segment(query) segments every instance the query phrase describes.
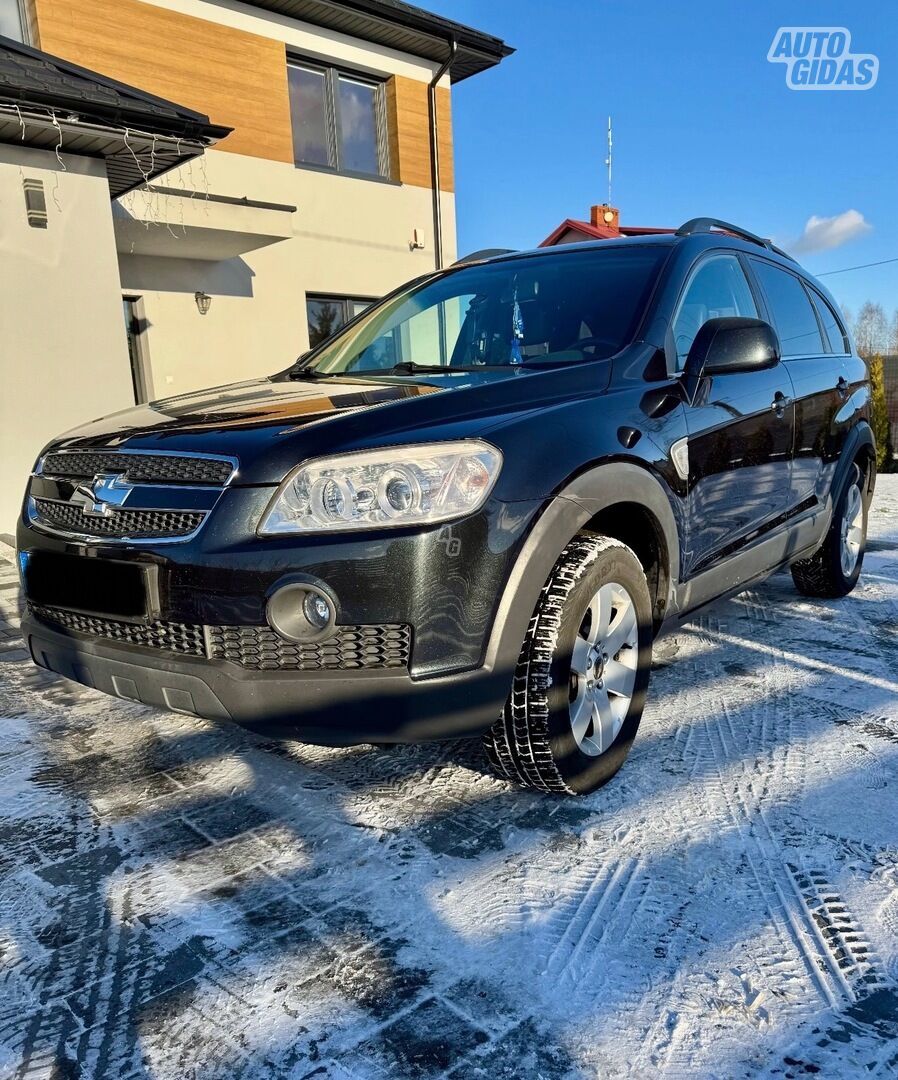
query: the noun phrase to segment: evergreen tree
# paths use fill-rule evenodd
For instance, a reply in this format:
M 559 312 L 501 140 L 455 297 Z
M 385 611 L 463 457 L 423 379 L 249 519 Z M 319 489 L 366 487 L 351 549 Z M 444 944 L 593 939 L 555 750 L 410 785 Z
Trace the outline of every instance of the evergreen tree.
M 892 468 L 890 426 L 885 390 L 883 358 L 877 354 L 869 362 L 871 389 L 871 425 L 877 446 L 877 468 L 881 471 L 888 471 Z

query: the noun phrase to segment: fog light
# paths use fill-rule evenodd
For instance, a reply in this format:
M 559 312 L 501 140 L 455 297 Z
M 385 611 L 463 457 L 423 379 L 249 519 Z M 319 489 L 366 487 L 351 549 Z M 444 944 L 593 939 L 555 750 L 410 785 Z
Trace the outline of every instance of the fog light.
M 332 622 L 332 605 L 326 597 L 319 593 L 308 592 L 304 602 L 304 614 L 309 623 L 319 631 L 325 628 Z
M 332 635 L 336 621 L 336 605 L 332 598 L 311 584 L 301 583 L 291 583 L 277 590 L 269 599 L 267 606 L 268 622 L 278 635 L 290 641 L 307 643 L 321 640 Z

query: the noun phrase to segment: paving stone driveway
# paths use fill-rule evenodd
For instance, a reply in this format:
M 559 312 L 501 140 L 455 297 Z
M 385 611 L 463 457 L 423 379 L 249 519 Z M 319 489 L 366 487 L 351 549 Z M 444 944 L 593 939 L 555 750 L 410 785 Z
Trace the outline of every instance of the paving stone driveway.
M 476 744 L 334 750 L 265 742 L 242 732 L 104 697 L 42 672 L 29 663 L 18 632 L 18 591 L 12 552 L 0 543 L 0 1077 L 94 1078 L 359 1077 L 545 1078 L 638 1076 L 884 1076 L 898 1073 L 898 707 L 898 484 L 885 477 L 878 498 L 864 584 L 848 602 L 809 603 L 796 596 L 786 575 L 715 609 L 657 645 L 652 703 L 630 761 L 618 780 L 586 800 L 562 800 L 516 791 L 485 774 Z

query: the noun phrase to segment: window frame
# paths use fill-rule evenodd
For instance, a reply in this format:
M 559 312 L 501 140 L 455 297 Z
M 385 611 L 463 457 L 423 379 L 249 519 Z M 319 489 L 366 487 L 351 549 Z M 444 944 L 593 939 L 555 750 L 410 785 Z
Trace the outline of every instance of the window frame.
M 123 293 L 122 301 L 133 393 L 136 406 L 152 401 L 154 397 L 152 375 L 149 359 L 146 330 L 148 326 L 142 296 L 128 293 Z
M 342 332 L 349 324 L 362 315 L 364 311 L 353 314 L 351 304 L 364 303 L 369 307 L 380 302 L 382 298 L 373 298 L 356 295 L 344 294 L 312 293 L 305 293 L 307 325 L 307 331 L 309 338 L 309 351 L 317 350 L 327 339 L 314 346 L 311 343 L 311 325 L 309 321 L 309 304 L 312 302 L 327 303 L 341 306 L 344 314 L 344 322 L 333 333 Z
M 758 319 L 767 308 L 764 297 L 759 294 L 759 286 L 750 270 L 746 265 L 741 252 L 730 248 L 721 247 L 704 251 L 696 258 L 687 271 L 677 297 L 669 324 L 665 351 L 668 357 L 668 369 L 675 378 L 680 377 L 685 369 L 685 365 L 681 368 L 678 361 L 675 332 L 676 323 L 690 287 L 698 273 L 712 260 L 723 257 L 729 257 L 736 261 L 742 273 L 754 302 Z
M 26 0 L 12 0 L 13 7 L 18 10 L 22 36 L 21 43 L 27 45 L 31 45 L 30 22 Z
M 821 292 L 806 280 L 802 279 L 806 291 L 809 295 L 814 312 L 820 325 L 826 352 L 830 355 L 841 357 L 850 355 L 850 347 L 848 335 L 842 320 L 832 304 L 828 302 Z M 830 312 L 842 337 L 843 347 L 841 351 L 837 352 L 832 349 L 829 334 L 818 310 L 818 304 L 823 304 Z
M 386 183 L 394 183 L 391 171 L 385 80 L 332 63 L 310 59 L 290 52 L 287 57 L 288 77 L 291 68 L 303 69 L 324 76 L 325 99 L 324 104 L 328 165 L 296 159 L 296 144 L 293 126 L 293 113 L 291 101 L 291 137 L 293 142 L 294 164 L 296 168 Z M 376 152 L 379 172 L 371 173 L 344 168 L 341 161 L 342 135 L 339 99 L 339 81 L 341 77 L 374 88 Z

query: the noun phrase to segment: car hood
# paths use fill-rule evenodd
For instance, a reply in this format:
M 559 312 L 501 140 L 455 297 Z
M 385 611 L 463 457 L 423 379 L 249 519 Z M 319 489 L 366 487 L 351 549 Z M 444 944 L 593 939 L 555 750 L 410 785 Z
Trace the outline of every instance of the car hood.
M 583 380 L 584 371 L 568 369 L 549 373 L 509 369 L 384 379 L 339 377 L 295 381 L 283 375 L 223 386 L 145 404 L 91 422 L 65 434 L 51 445 L 56 449 L 136 449 L 159 452 L 222 454 L 239 459 L 238 484 L 276 484 L 300 461 L 319 454 L 356 450 L 371 446 L 471 437 L 541 400 L 565 393 L 562 385 Z M 606 367 L 605 385 L 610 374 L 610 361 L 576 365 L 593 373 L 588 386 L 596 393 L 596 368 Z

